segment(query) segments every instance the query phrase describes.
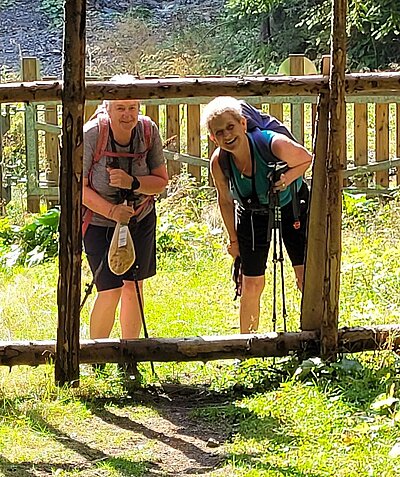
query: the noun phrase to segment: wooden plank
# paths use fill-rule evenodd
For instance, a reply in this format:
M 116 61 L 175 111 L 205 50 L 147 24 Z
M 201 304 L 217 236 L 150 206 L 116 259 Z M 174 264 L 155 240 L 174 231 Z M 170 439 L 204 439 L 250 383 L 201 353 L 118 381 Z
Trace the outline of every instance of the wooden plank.
M 400 104 L 399 102 L 396 106 L 396 156 L 400 158 Z M 397 184 L 399 187 L 400 183 L 400 167 L 398 167 L 397 170 Z
M 321 354 L 323 358 L 328 360 L 336 358 L 336 352 L 338 345 L 338 327 L 341 257 L 342 201 L 342 186 L 343 182 L 342 171 L 346 154 L 346 128 L 345 117 L 346 113 L 345 90 L 346 38 L 346 18 L 347 0 L 334 0 L 332 15 L 332 47 L 331 51 L 332 63 L 329 82 L 330 90 L 328 132 L 327 183 L 327 233 L 324 290 L 324 311 L 321 326 Z
M 166 121 L 167 141 L 171 140 L 167 147 L 169 151 L 180 153 L 180 109 L 179 105 L 166 105 Z M 171 178 L 175 175 L 179 175 L 181 171 L 181 163 L 172 159 L 167 160 L 167 166 L 169 178 Z M 175 139 L 171 139 L 175 137 Z
M 30 212 L 37 213 L 40 209 L 40 196 L 33 194 L 33 190 L 37 189 L 39 176 L 38 140 L 37 132 L 35 128 L 36 119 L 36 106 L 32 104 L 27 104 L 25 107 L 25 127 L 27 182 L 27 210 Z M 35 81 L 40 79 L 40 65 L 36 57 L 22 57 L 22 80 L 28 82 Z
M 157 80 L 137 79 L 132 83 L 115 87 L 112 82 L 103 82 L 93 81 L 86 83 L 86 96 L 88 100 L 118 99 L 161 100 L 179 98 L 183 104 L 185 98 L 203 97 L 202 103 L 207 102 L 203 99 L 220 95 L 229 95 L 237 97 L 256 97 L 263 102 L 268 102 L 268 98 L 276 96 L 307 96 L 316 97 L 322 88 L 326 87 L 328 80 L 321 75 L 311 75 L 302 77 L 280 76 L 261 76 L 214 78 L 162 78 Z M 370 95 L 374 97 L 378 94 L 382 95 L 387 94 L 393 97 L 399 95 L 400 73 L 396 72 L 390 73 L 360 73 L 346 75 L 345 92 L 349 95 L 356 94 L 362 96 Z M 61 99 L 62 81 L 49 81 L 37 83 L 8 83 L 0 84 L 0 102 L 35 102 L 56 101 Z
M 58 186 L 59 168 L 59 138 L 57 134 L 46 132 L 45 135 L 45 142 L 46 164 L 47 164 L 46 171 L 46 180 L 55 183 L 52 185 Z M 45 115 L 45 122 L 54 125 L 58 125 L 58 120 L 57 107 L 56 105 L 46 106 Z
M 301 316 L 300 321 L 302 330 L 320 330 L 324 307 L 323 301 L 325 272 L 324 267 L 327 254 L 326 246 L 327 234 L 326 216 L 327 212 L 327 179 L 326 168 L 328 137 L 329 91 L 321 91 L 317 107 L 316 136 L 314 142 L 312 177 L 308 223 L 304 283 L 301 308 Z M 321 69 L 323 74 L 328 76 L 330 69 L 330 56 L 326 55 L 322 58 Z
M 85 105 L 84 120 L 85 122 L 89 121 L 89 120 L 96 111 L 101 102 L 97 102 L 95 103 L 91 102 L 91 103 L 86 102 Z
M 269 104 L 269 113 L 270 115 L 275 117 L 281 121 L 282 123 L 283 119 L 283 104 L 281 103 L 279 104 Z
M 100 340 L 81 340 L 80 345 L 80 363 L 122 363 L 151 361 L 156 362 L 175 362 L 209 361 L 220 359 L 284 356 L 294 352 L 308 353 L 314 356 L 318 355 L 320 342 L 318 331 L 303 331 L 287 333 L 247 334 L 227 336 L 203 336 L 183 338 L 147 338 L 131 340 L 104 339 Z M 345 328 L 338 330 L 338 352 L 353 353 L 370 350 L 391 350 L 398 351 L 400 347 L 400 325 L 383 325 L 370 327 Z M 56 342 L 52 341 L 38 341 L 0 342 L 0 366 L 10 367 L 20 365 L 26 365 L 35 366 L 54 361 Z
M 155 105 L 146 105 L 146 115 L 150 117 L 158 126 L 159 124 L 159 106 Z
M 201 156 L 200 135 L 200 105 L 195 105 L 191 104 L 187 106 L 187 150 L 188 154 L 199 157 Z M 188 165 L 188 173 L 196 178 L 197 182 L 201 183 L 201 168 L 198 166 L 194 166 Z
M 68 0 L 65 4 L 64 50 L 63 124 L 60 184 L 61 211 L 59 228 L 60 232 L 59 274 L 57 295 L 58 307 L 58 316 L 57 339 L 55 366 L 55 377 L 57 384 L 62 385 L 67 383 L 73 386 L 79 385 L 79 359 L 81 276 L 82 233 L 81 226 L 83 143 L 83 133 L 85 94 L 85 50 L 86 0 Z
M 304 144 L 304 105 L 300 104 L 290 104 L 291 116 L 291 132 L 300 144 Z M 290 74 L 293 76 L 300 76 L 304 75 L 304 55 L 300 54 L 290 54 L 289 56 Z
M 376 143 L 375 160 L 380 161 L 389 160 L 389 104 L 375 104 L 375 121 Z M 389 183 L 389 176 L 387 171 L 381 171 L 376 173 L 376 186 L 388 187 Z
M 354 104 L 354 162 L 356 166 L 362 166 L 368 164 L 368 133 L 367 112 L 368 108 L 367 104 Z M 367 187 L 367 179 L 356 179 L 354 184 L 358 187 Z

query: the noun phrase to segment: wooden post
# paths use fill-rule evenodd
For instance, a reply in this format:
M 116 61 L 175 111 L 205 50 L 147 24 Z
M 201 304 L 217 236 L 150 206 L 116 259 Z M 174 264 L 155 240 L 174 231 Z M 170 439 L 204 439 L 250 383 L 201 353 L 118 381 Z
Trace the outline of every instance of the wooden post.
M 318 101 L 316 131 L 314 145 L 314 155 L 308 224 L 306 257 L 304 283 L 301 313 L 301 330 L 320 330 L 324 305 L 323 301 L 324 289 L 324 266 L 326 259 L 326 252 L 327 230 L 326 224 L 327 204 L 327 186 L 326 165 L 328 136 L 329 92 L 327 89 L 320 93 Z M 330 55 L 325 55 L 322 60 L 322 75 L 329 75 L 330 67 Z
M 168 143 L 167 149 L 174 152 L 180 152 L 180 116 L 179 105 L 166 105 L 166 130 L 167 140 L 175 136 L 177 137 L 169 144 Z M 178 161 L 168 160 L 167 164 L 168 174 L 170 179 L 175 175 L 179 175 L 181 170 L 181 163 Z
M 388 160 L 389 158 L 389 104 L 381 104 L 379 103 L 375 105 L 375 122 L 376 152 L 375 158 L 376 162 Z M 386 188 L 389 186 L 389 175 L 387 171 L 376 172 L 376 185 Z
M 68 383 L 74 386 L 79 385 L 79 352 L 81 273 L 82 236 L 81 227 L 83 131 L 85 96 L 85 46 L 86 0 L 65 0 L 64 53 L 63 123 L 60 186 L 61 209 L 60 226 L 60 244 L 58 294 L 58 323 L 55 368 L 55 380 L 60 385 Z
M 27 183 L 27 211 L 35 213 L 40 211 L 40 198 L 37 194 L 37 190 L 39 186 L 39 163 L 38 158 L 37 131 L 35 127 L 36 121 L 36 106 L 28 103 L 25 107 L 25 129 L 26 151 Z M 36 57 L 22 57 L 22 80 L 25 82 L 32 82 L 40 79 L 40 64 Z
M 338 345 L 338 325 L 341 257 L 342 195 L 342 172 L 346 151 L 346 127 L 345 118 L 346 114 L 345 93 L 346 37 L 346 20 L 347 0 L 333 0 L 332 23 L 332 64 L 329 85 L 330 91 L 328 133 L 327 182 L 327 231 L 325 276 L 324 310 L 321 328 L 321 356 L 326 359 L 335 359 Z
M 45 148 L 47 169 L 46 172 L 46 178 L 52 187 L 53 186 L 58 187 L 59 183 L 59 135 L 45 131 Z M 46 106 L 45 117 L 45 121 L 49 124 L 58 125 L 57 105 Z M 48 207 L 55 205 L 58 201 L 57 197 L 46 198 Z
M 397 103 L 396 106 L 396 157 L 400 159 L 400 103 Z M 397 185 L 400 185 L 400 167 L 398 168 L 397 169 Z
M 356 103 L 354 105 L 354 158 L 355 166 L 360 166 L 368 164 L 368 127 L 367 118 L 368 104 Z M 367 179 L 356 179 L 355 183 L 357 187 L 367 187 Z
M 304 144 L 304 104 L 291 104 L 291 131 L 299 143 Z M 300 54 L 289 54 L 290 74 L 292 76 L 299 76 L 304 75 L 304 55 Z
M 157 105 L 146 105 L 146 115 L 150 117 L 158 126 L 159 124 L 159 106 Z
M 269 114 L 275 117 L 281 121 L 282 123 L 283 119 L 283 104 L 281 103 L 272 103 L 270 104 L 269 105 Z
M 201 157 L 200 144 L 200 105 L 196 104 L 187 104 L 187 153 L 197 157 Z M 199 166 L 188 165 L 188 172 L 196 178 L 197 182 L 201 183 L 201 167 Z

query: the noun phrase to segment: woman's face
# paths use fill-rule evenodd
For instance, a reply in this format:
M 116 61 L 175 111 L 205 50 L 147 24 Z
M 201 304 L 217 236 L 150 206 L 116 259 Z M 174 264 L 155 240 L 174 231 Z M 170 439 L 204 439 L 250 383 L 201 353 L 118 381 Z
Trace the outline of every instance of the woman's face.
M 243 116 L 239 121 L 231 112 L 226 112 L 212 119 L 209 126 L 211 131 L 210 136 L 217 146 L 229 152 L 233 152 L 238 149 L 246 138 L 246 120 Z
M 131 132 L 138 122 L 139 109 L 140 107 L 139 101 L 135 100 L 125 100 L 121 101 L 118 100 L 114 101 L 110 101 L 107 108 L 110 119 L 112 129 L 116 132 L 118 131 L 123 132 Z

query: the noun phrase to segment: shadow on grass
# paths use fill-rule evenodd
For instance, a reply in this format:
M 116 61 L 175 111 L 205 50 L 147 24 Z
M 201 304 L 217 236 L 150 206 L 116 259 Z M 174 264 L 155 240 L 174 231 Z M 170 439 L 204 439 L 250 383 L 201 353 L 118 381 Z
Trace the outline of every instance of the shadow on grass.
M 119 471 L 124 476 L 131 476 L 141 477 L 147 475 L 150 467 L 154 468 L 158 467 L 156 463 L 146 461 L 136 462 L 120 457 L 108 454 L 98 449 L 92 447 L 81 441 L 72 438 L 49 423 L 37 412 L 32 411 L 25 414 L 29 419 L 30 426 L 35 430 L 39 429 L 47 434 L 63 446 L 73 451 L 84 459 L 84 461 L 73 462 L 67 463 L 60 458 L 60 462 L 55 461 L 49 462 L 22 462 L 14 463 L 0 455 L 0 470 L 5 477 L 26 477 L 38 475 L 38 470 L 42 476 L 48 471 L 48 475 L 54 475 L 54 468 L 66 471 L 74 472 L 78 470 L 84 471 L 93 468 L 97 468 L 101 463 L 105 463 L 107 466 Z M 10 410 L 11 402 L 8 402 L 8 409 Z
M 156 429 L 150 427 L 144 423 L 136 421 L 127 416 L 121 416 L 107 409 L 108 405 L 123 409 L 136 404 L 134 400 L 130 399 L 120 400 L 111 399 L 107 400 L 95 401 L 86 405 L 90 408 L 91 412 L 104 421 L 120 428 L 143 436 L 147 439 L 156 441 L 164 445 L 168 453 L 176 451 L 185 456 L 183 464 L 185 468 L 185 473 L 203 474 L 213 469 L 221 460 L 221 456 L 216 454 L 212 448 L 207 449 L 207 441 L 211 439 L 217 440 L 221 435 L 210 427 L 204 425 L 200 422 L 190 418 L 188 411 L 170 401 L 168 407 L 154 405 L 152 406 L 164 420 L 170 422 L 166 426 L 160 418 L 156 424 Z M 197 463 L 192 467 L 186 467 L 191 461 Z M 175 476 L 177 472 L 163 475 Z M 183 438 L 188 435 L 189 439 Z

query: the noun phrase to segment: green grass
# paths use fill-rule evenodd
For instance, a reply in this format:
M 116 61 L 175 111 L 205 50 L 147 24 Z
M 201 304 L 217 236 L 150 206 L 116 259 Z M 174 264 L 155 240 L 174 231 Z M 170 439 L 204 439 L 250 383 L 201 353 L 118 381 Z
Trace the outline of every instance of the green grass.
M 399 358 L 391 352 L 381 352 L 349 356 L 330 366 L 315 360 L 300 364 L 294 358 L 200 363 L 155 363 L 157 377 L 151 376 L 149 364 L 140 365 L 146 383 L 204 384 L 226 398 L 191 412 L 197 426 L 212 426 L 226 435 L 219 468 L 204 475 L 249 477 L 280 476 L 312 477 L 393 476 L 400 475 L 400 461 L 393 450 L 400 440 L 399 381 L 398 376 Z M 81 366 L 81 383 L 78 389 L 57 388 L 54 383 L 53 366 L 0 368 L 0 475 L 115 476 L 147 476 L 159 462 L 158 440 L 166 438 L 162 432 L 149 432 L 149 425 L 158 421 L 160 411 L 157 407 L 131 399 L 113 364 L 108 366 L 102 378 L 96 378 L 88 366 Z M 231 259 L 226 256 L 220 236 L 209 233 L 218 225 L 207 207 L 206 229 L 200 212 L 190 204 L 196 198 L 188 196 L 160 206 L 160 211 L 173 210 L 176 218 L 170 217 L 160 256 L 158 275 L 146 283 L 146 318 L 150 335 L 164 337 L 228 334 L 238 333 L 238 303 L 233 301 L 233 283 L 230 277 Z M 343 254 L 340 309 L 340 326 L 399 323 L 400 295 L 399 201 L 394 200 L 382 204 L 346 196 L 344 206 Z M 57 318 L 56 292 L 58 266 L 54 261 L 30 268 L 0 269 L 0 340 L 55 339 Z M 297 330 L 301 296 L 295 287 L 291 268 L 285 260 L 289 330 Z M 263 302 L 260 332 L 271 331 L 272 271 L 269 265 Z M 88 338 L 88 316 L 93 298 L 92 294 L 82 314 L 81 337 Z M 172 234 L 179 246 L 172 253 L 168 234 Z M 90 280 L 87 265 L 84 260 L 83 282 Z M 111 336 L 120 336 L 117 323 Z M 192 430 L 179 428 L 184 435 Z M 199 219 L 204 224 L 196 228 Z

